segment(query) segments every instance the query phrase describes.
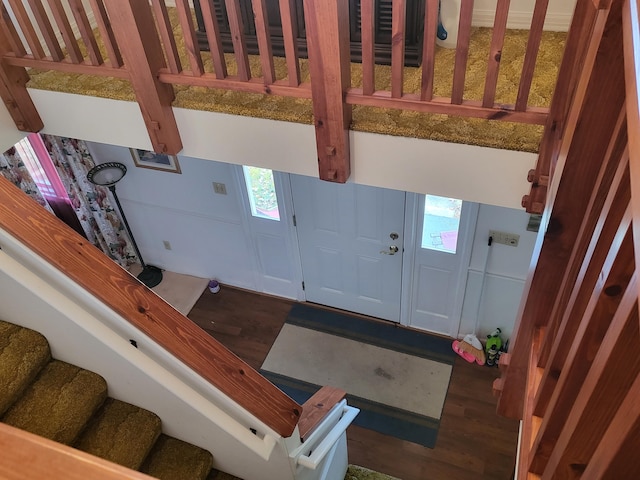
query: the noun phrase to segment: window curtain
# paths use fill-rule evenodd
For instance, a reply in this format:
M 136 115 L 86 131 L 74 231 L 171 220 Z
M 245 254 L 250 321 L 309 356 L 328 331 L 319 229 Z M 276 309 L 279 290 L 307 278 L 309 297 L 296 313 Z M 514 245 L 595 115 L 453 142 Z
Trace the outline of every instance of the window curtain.
M 95 163 L 84 141 L 50 135 L 42 135 L 43 141 L 61 180 L 64 185 L 72 205 L 89 241 L 90 241 L 115 261 L 125 268 L 138 261 L 119 216 L 112 205 L 108 189 L 91 183 L 87 178 L 87 174 Z
M 41 193 L 15 148 L 13 147 L 6 152 L 0 155 L 0 174 L 10 181 L 51 213 L 53 213 L 52 209 Z

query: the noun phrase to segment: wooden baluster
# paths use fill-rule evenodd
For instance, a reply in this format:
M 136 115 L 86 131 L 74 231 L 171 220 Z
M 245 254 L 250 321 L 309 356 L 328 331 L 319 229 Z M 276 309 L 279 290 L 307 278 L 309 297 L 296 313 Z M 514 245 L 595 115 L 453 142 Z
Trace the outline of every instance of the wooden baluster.
M 60 31 L 69 57 L 74 64 L 78 64 L 84 61 L 82 54 L 72 28 L 62 5 L 61 0 L 47 0 L 53 16 Z
M 168 11 L 164 0 L 151 0 L 152 6 L 158 26 L 159 33 L 161 38 L 169 69 L 173 73 L 177 74 L 182 71 L 182 67 L 175 39 L 173 33 L 171 23 L 168 15 Z
M 296 43 L 296 38 L 298 35 L 298 21 L 295 15 L 292 14 L 296 7 L 295 0 L 280 0 L 280 19 L 282 23 L 282 36 L 284 40 L 284 54 L 287 60 L 287 75 L 289 79 L 289 85 L 293 87 L 300 85 L 300 63 L 298 59 L 298 47 Z
M 360 9 L 361 7 L 361 33 L 362 55 L 362 86 L 364 95 L 372 95 L 375 90 L 375 37 L 375 14 L 375 0 L 361 0 Z
M 172 108 L 174 93 L 171 85 L 161 83 L 158 78 L 158 74 L 166 65 L 162 48 L 150 6 L 145 2 L 126 0 L 110 0 L 104 4 L 114 29 L 114 34 L 122 52 L 127 70 L 155 151 L 159 153 L 176 154 L 183 148 Z
M 628 207 L 627 212 L 617 231 L 616 238 L 609 249 L 609 253 L 600 273 L 602 280 L 591 289 L 581 293 L 589 299 L 585 312 L 576 320 L 577 326 L 574 337 L 565 335 L 561 338 L 566 356 L 560 367 L 560 374 L 546 410 L 541 428 L 532 448 L 533 456 L 530 468 L 533 473 L 542 474 L 547 466 L 566 419 L 575 403 L 575 396 L 584 382 L 594 356 L 607 330 L 622 299 L 621 293 L 626 289 L 634 272 L 633 247 L 630 223 L 632 218 Z
M 251 74 L 246 45 L 246 40 L 244 32 L 244 25 L 242 19 L 239 0 L 225 0 L 229 22 L 229 26 L 231 31 L 233 45 L 239 78 L 243 81 L 250 81 Z
M 217 79 L 224 79 L 227 75 L 227 68 L 223 50 L 219 27 L 217 22 L 213 0 L 201 0 L 200 5 L 206 32 L 210 52 L 212 56 L 214 71 Z
M 607 221 L 619 222 L 624 211 L 625 202 L 615 198 L 620 185 L 628 185 L 628 158 L 622 156 L 620 149 L 625 147 L 621 137 L 626 137 L 625 111 L 622 110 L 611 139 L 619 139 L 611 142 L 601 167 L 576 240 L 571 253 L 571 257 L 551 313 L 545 341 L 540 356 L 540 366 L 546 366 L 554 345 L 554 340 L 562 327 L 563 318 L 576 307 L 580 312 L 583 308 L 576 304 L 578 289 L 576 285 L 584 284 L 593 285 L 597 279 L 597 272 L 590 270 L 590 264 L 603 265 L 606 252 L 595 250 L 601 236 L 605 236 L 604 243 L 610 243 L 615 230 L 605 228 L 605 222 L 599 221 L 601 216 L 610 219 Z M 537 413 L 542 416 L 547 404 L 542 400 L 538 404 Z M 545 377 L 541 390 L 543 396 L 548 397 L 547 379 Z M 579 262 L 580 257 L 585 260 Z
M 115 39 L 110 21 L 104 8 L 103 0 L 89 0 L 94 14 L 108 57 L 112 67 L 116 68 L 121 67 L 123 63 L 121 55 L 117 45 Z
M 99 49 L 89 21 L 83 4 L 81 0 L 68 0 L 74 17 L 82 38 L 85 44 L 91 64 L 96 65 L 103 65 L 103 59 Z
M 527 45 L 519 88 L 515 108 L 518 111 L 526 111 L 528 104 L 528 100 L 540 44 L 549 0 L 536 0 Z
M 592 456 L 606 430 L 625 397 L 626 393 L 640 374 L 640 357 L 638 351 L 640 334 L 639 327 L 637 287 L 636 273 L 627 285 L 617 285 L 624 290 L 616 296 L 623 297 L 610 323 L 603 318 L 605 333 L 595 343 L 593 338 L 583 341 L 579 348 L 592 352 L 593 361 L 584 380 L 579 383 L 571 385 L 567 395 L 573 399 L 570 408 L 562 418 L 560 425 L 562 429 L 558 439 L 553 445 L 549 461 L 542 477 L 543 479 L 560 478 L 577 478 L 592 460 Z M 634 267 L 633 248 L 628 248 L 629 255 L 619 262 L 630 262 Z M 584 363 L 585 358 L 578 358 L 577 362 Z M 630 235 L 627 240 L 632 243 Z
M 305 21 L 308 45 L 312 95 L 320 179 L 342 183 L 346 182 L 350 174 L 349 126 L 351 121 L 351 106 L 344 102 L 345 91 L 351 86 L 350 69 L 349 21 L 348 0 L 304 0 Z
M 633 478 L 640 478 L 640 464 L 637 460 L 638 445 L 637 441 L 640 430 L 640 380 L 640 376 L 637 376 L 616 413 L 587 466 L 581 478 L 610 478 L 614 479 Z
M 392 53 L 391 94 L 392 98 L 401 98 L 403 94 L 404 63 L 405 49 L 406 8 L 406 0 L 395 0 L 392 5 Z
M 184 41 L 191 69 L 191 74 L 195 76 L 200 76 L 204 73 L 204 69 L 201 54 L 196 35 L 190 6 L 188 0 L 177 0 L 176 5 L 181 26 Z
M 558 102 L 564 103 L 567 95 L 575 99 L 567 113 L 555 118 L 564 125 L 549 125 L 547 131 L 554 135 L 560 131 L 562 135 L 560 141 L 547 153 L 556 158 L 548 189 L 554 210 L 547 210 L 546 215 L 550 215 L 549 224 L 541 249 L 535 251 L 537 266 L 532 278 L 525 288 L 525 299 L 521 309 L 522 313 L 515 326 L 510 347 L 511 353 L 510 365 L 503 383 L 503 391 L 498 404 L 498 413 L 511 418 L 520 418 L 522 411 L 522 393 L 526 388 L 522 375 L 527 361 L 526 352 L 521 350 L 531 344 L 532 329 L 548 321 L 554 304 L 552 300 L 559 291 L 568 262 L 600 168 L 599 161 L 585 162 L 584 158 L 602 159 L 605 155 L 621 109 L 624 104 L 624 73 L 619 61 L 615 56 L 597 54 L 584 68 L 580 66 L 577 75 L 585 84 L 574 90 L 570 79 L 573 75 L 572 66 L 574 59 L 566 56 L 560 71 L 563 78 L 563 89 L 554 93 L 552 108 L 557 114 Z M 572 34 L 580 31 L 572 28 L 571 36 L 575 46 L 587 42 L 589 49 L 594 42 L 596 52 L 614 48 L 622 43 L 615 28 L 606 28 L 606 35 L 602 35 L 602 29 L 595 28 L 593 35 L 582 39 Z M 593 11 L 591 2 L 578 2 L 576 12 L 592 25 L 597 24 L 596 17 L 588 12 L 589 7 Z M 571 191 L 559 188 L 560 178 L 573 178 Z
M 483 107 L 493 107 L 494 103 L 499 69 L 507 22 L 510 0 L 498 0 L 493 29 L 493 33 L 489 56 L 487 72 L 485 82 L 485 88 L 483 98 Z
M 22 2 L 18 0 L 7 0 L 12 10 L 25 38 L 33 56 L 37 59 L 41 59 L 45 57 L 44 51 L 39 39 L 38 38 L 32 23 Z
M 26 83 L 30 80 L 25 68 L 8 65 L 4 62 L 0 62 L 0 95 L 8 111 L 19 130 L 30 132 L 37 132 L 43 128 L 43 123 L 29 94 L 26 88 Z M 0 58 L 13 50 L 13 46 L 5 35 L 11 31 L 8 29 L 4 29 L 0 31 Z M 4 25 L 12 25 L 4 5 L 2 5 L 2 18 Z
M 474 0 L 462 0 L 460 11 L 459 25 L 457 42 L 454 69 L 453 83 L 451 101 L 452 104 L 461 104 L 463 100 L 466 72 L 471 31 L 471 28 Z
M 56 61 L 61 61 L 64 57 L 64 55 L 56 37 L 41 0 L 27 0 L 30 6 L 35 18 L 41 33 L 48 48 L 51 58 Z
M 439 0 L 427 0 L 424 23 L 425 27 L 423 42 L 422 77 L 421 82 L 421 100 L 426 101 L 432 100 L 433 96 L 435 58 L 435 53 L 437 30 L 438 20 Z
M 6 53 L 10 52 L 14 53 L 18 57 L 22 57 L 26 55 L 26 50 L 9 14 L 4 4 L 0 4 L 0 25 L 3 27 L 2 30 L 6 36 L 6 40 L 9 46 L 6 49 Z
M 266 7 L 265 0 L 252 0 L 257 40 L 258 40 L 259 52 L 263 78 L 265 85 L 273 84 L 275 80 L 275 71 L 269 26 Z

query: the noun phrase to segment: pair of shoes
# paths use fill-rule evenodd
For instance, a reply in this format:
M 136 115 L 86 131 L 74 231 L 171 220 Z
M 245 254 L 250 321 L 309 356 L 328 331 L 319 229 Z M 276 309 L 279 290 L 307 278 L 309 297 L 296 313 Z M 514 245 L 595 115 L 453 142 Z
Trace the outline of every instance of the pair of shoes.
M 459 355 L 464 359 L 470 363 L 474 363 L 476 357 L 472 354 L 467 352 L 460 347 L 463 342 L 456 340 L 454 340 L 452 345 L 452 349 Z
M 480 365 L 484 365 L 486 361 L 485 354 L 481 344 L 475 335 L 470 334 L 465 336 L 462 341 L 455 340 L 452 346 L 453 350 L 470 363 L 476 363 Z

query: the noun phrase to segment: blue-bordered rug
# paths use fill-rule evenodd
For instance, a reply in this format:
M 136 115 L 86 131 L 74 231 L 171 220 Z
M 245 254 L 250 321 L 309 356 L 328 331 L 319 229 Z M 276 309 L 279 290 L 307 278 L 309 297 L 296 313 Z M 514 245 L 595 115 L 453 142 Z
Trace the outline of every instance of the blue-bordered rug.
M 442 410 L 455 357 L 450 340 L 402 328 L 391 323 L 374 321 L 303 304 L 294 304 L 285 324 L 264 363 L 261 373 L 299 403 L 303 403 L 324 384 L 346 389 L 348 403 L 362 410 L 353 424 L 432 448 L 435 444 Z

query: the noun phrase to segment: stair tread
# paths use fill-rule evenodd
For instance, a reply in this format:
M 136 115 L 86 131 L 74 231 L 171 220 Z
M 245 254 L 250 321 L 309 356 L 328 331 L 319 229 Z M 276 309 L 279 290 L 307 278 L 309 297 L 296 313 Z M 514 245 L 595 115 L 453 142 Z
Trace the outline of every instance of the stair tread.
M 131 404 L 108 397 L 100 410 L 94 415 L 76 443 L 75 447 L 86 452 L 135 470 L 139 469 L 148 454 L 161 433 L 161 419 L 154 413 Z
M 51 358 L 49 345 L 45 337 L 36 331 L 5 322 L 0 320 L 0 417 L 4 414 L 11 405 L 16 401 Z
M 166 435 L 161 434 L 140 471 L 154 477 L 164 480 L 205 480 L 212 468 L 213 458 L 210 452 L 191 444 Z
M 21 398 L 8 409 L 1 421 L 13 426 L 67 445 L 72 444 L 90 419 L 107 397 L 107 386 L 105 380 L 97 374 L 58 360 L 52 360 L 43 369 L 32 384 L 27 388 Z

